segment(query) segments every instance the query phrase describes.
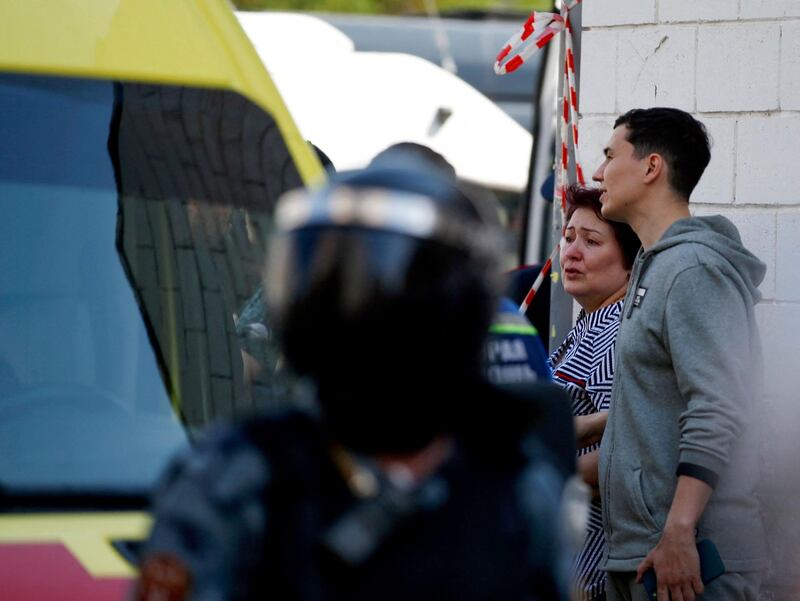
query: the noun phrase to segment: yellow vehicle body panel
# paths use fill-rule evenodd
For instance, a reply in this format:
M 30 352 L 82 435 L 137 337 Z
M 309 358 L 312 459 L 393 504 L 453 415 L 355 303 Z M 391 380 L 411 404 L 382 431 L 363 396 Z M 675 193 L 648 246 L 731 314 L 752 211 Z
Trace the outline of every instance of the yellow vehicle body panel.
M 225 0 L 11 0 L 0 3 L 0 71 L 144 82 L 228 89 L 242 94 L 269 112 L 277 122 L 302 179 L 308 186 L 324 179 L 324 171 L 313 152 L 301 137 L 267 71 Z
M 302 137 L 263 64 L 225 0 L 0 0 L 0 72 L 30 75 L 54 76 L 229 90 L 242 95 L 266 111 L 277 124 L 301 178 L 307 186 L 322 182 L 325 173 L 312 149 Z M 17 600 L 56 598 L 89 600 L 123 598 L 109 593 L 109 586 L 134 579 L 137 570 L 112 546 L 115 541 L 144 541 L 153 521 L 146 512 L 73 512 L 65 508 L 57 513 L 0 513 L 0 558 L 19 559 L 16 564 L 0 561 L 3 591 L 17 591 Z M 87 588 L 96 587 L 94 596 L 84 596 L 84 589 L 67 590 L 62 579 L 74 562 L 77 569 Z M 54 593 L 48 597 L 36 593 L 45 589 Z M 49 571 L 53 562 L 59 563 L 59 571 Z
M 115 551 L 110 543 L 115 540 L 141 540 L 145 538 L 151 525 L 151 516 L 142 512 L 106 512 L 102 513 L 61 513 L 0 515 L 0 546 L 30 543 L 60 543 L 70 551 L 91 576 L 98 578 L 133 578 L 136 574 L 134 568 Z

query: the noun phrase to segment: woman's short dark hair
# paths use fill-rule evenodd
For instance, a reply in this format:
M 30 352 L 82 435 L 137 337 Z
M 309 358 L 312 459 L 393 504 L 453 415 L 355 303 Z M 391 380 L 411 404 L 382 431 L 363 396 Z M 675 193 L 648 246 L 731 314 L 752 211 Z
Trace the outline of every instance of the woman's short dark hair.
M 619 222 L 611 221 L 603 217 L 600 199 L 602 193 L 599 189 L 585 187 L 573 184 L 566 189 L 566 216 L 565 227 L 578 208 L 590 208 L 598 218 L 611 226 L 616 240 L 622 251 L 624 265 L 626 269 L 631 269 L 641 244 L 638 238 L 629 225 Z

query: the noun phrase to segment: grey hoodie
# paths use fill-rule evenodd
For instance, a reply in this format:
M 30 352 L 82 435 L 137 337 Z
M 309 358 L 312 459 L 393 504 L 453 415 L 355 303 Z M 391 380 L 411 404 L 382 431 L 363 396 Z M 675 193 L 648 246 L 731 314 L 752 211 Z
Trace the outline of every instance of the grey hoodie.
M 764 278 L 766 266 L 743 247 L 736 227 L 722 216 L 682 219 L 671 225 L 658 242 L 646 252 L 641 251 L 634 264 L 616 345 L 616 369 L 609 420 L 601 446 L 600 481 L 607 546 L 607 570 L 634 571 L 660 538 L 673 499 L 680 465 L 681 473 L 698 474 L 709 483 L 719 479 L 698 525 L 698 539 L 709 538 L 716 544 L 728 571 L 760 570 L 765 564 L 766 551 L 756 492 L 759 469 L 757 423 L 762 377 L 760 341 L 753 310 L 760 297 L 757 287 Z

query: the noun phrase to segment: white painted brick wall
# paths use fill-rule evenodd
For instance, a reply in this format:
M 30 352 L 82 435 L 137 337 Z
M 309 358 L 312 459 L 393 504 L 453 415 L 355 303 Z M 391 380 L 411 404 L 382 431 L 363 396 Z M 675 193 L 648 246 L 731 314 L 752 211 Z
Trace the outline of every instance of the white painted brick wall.
M 584 118 L 580 124 L 580 138 L 579 142 L 581 159 L 587 179 L 591 179 L 592 175 L 604 159 L 602 151 L 612 134 L 615 117 L 611 118 Z
M 732 204 L 734 200 L 734 182 L 735 162 L 734 149 L 736 121 L 733 117 L 704 117 L 700 118 L 706 126 L 712 141 L 711 161 L 691 197 L 692 202 L 705 203 Z
M 694 109 L 695 28 L 682 26 L 665 28 L 639 28 L 619 33 L 618 48 L 617 100 L 619 112 L 624 112 L 630 108 L 668 105 L 690 111 Z
M 800 204 L 800 167 L 798 163 L 800 143 L 800 114 L 787 113 L 770 116 L 742 116 L 738 123 L 736 182 L 736 202 L 742 204 Z
M 762 302 L 755 306 L 755 311 L 757 323 L 759 330 L 762 334 L 771 327 L 771 321 L 772 313 L 771 308 L 775 305 Z
M 759 288 L 764 300 L 772 300 L 776 298 L 776 213 L 770 209 L 729 212 L 726 216 L 738 227 L 744 246 L 766 264 L 767 268 L 764 279 Z
M 732 24 L 721 24 L 701 25 L 699 29 L 697 53 L 697 110 L 703 112 L 726 111 L 754 111 L 773 110 L 778 108 L 780 25 L 776 23 Z
M 784 17 L 800 16 L 800 2 L 797 0 L 741 0 L 741 9 L 740 16 L 745 19 L 779 18 Z
M 780 102 L 782 110 L 800 110 L 800 22 L 791 22 L 782 25 L 781 43 L 780 88 Z
M 587 31 L 583 33 L 582 44 L 588 44 L 592 51 L 582 53 L 581 58 L 580 81 L 580 112 L 585 113 L 616 113 L 616 88 L 617 32 L 613 31 Z
M 735 20 L 738 15 L 738 0 L 667 0 L 659 3 L 659 20 L 663 22 L 708 21 Z
M 588 27 L 610 25 L 656 23 L 656 0 L 592 0 L 582 3 L 582 19 L 583 27 Z
M 764 360 L 765 390 L 768 397 L 785 401 L 790 399 L 794 403 L 792 420 L 797 418 L 799 405 L 797 404 L 798 394 L 796 383 L 797 367 L 797 358 L 800 354 L 800 339 L 797 334 L 800 330 L 800 304 L 768 304 L 757 305 L 757 314 L 760 318 L 760 326 Z M 792 426 L 793 434 L 797 435 L 796 420 Z
M 777 255 L 776 270 L 776 295 L 778 300 L 800 302 L 800 211 L 796 212 L 783 212 L 778 214 L 776 251 Z M 796 333 L 800 336 L 800 330 Z M 800 354 L 794 358 L 799 358 Z

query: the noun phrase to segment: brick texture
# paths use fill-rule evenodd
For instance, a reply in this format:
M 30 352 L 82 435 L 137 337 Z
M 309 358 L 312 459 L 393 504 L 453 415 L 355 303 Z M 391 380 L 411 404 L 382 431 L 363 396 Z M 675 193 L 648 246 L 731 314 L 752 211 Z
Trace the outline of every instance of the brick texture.
M 781 27 L 777 24 L 751 24 L 701 25 L 699 30 L 697 57 L 697 110 L 703 112 L 728 111 L 760 111 L 778 109 L 779 36 Z
M 618 47 L 617 102 L 620 113 L 632 108 L 658 106 L 672 106 L 689 111 L 694 110 L 694 67 L 695 31 L 693 27 L 636 28 L 619 37 Z
M 796 149 L 800 135 L 800 114 L 779 114 L 774 116 L 752 116 L 740 117 L 738 125 L 736 182 L 736 202 L 750 204 L 795 204 L 800 202 L 800 169 L 797 168 Z
M 781 39 L 780 88 L 780 105 L 783 110 L 800 110 L 800 22 L 782 24 Z
M 776 292 L 778 300 L 800 302 L 800 212 L 779 213 L 777 228 L 777 259 L 776 268 L 777 288 Z M 800 329 L 795 331 L 800 341 Z M 794 355 L 795 360 L 800 357 L 800 353 Z
M 659 21 L 664 22 L 705 21 L 713 21 L 736 20 L 738 13 L 738 0 L 705 0 L 701 1 L 693 0 L 661 0 L 658 7 Z
M 616 54 L 618 37 L 616 31 L 604 31 L 584 31 L 581 43 L 586 44 L 595 49 L 592 53 L 584 53 L 582 57 L 580 77 L 581 103 L 580 110 L 585 113 L 616 113 L 616 71 L 617 56 Z
M 741 0 L 741 9 L 740 16 L 745 19 L 761 19 L 768 18 L 795 17 L 800 16 L 800 3 L 796 0 Z
M 655 23 L 656 17 L 656 0 L 593 0 L 583 3 L 582 14 L 584 27 L 627 24 L 638 24 Z
M 734 179 L 735 165 L 734 146 L 736 122 L 734 118 L 716 118 L 701 116 L 700 120 L 705 124 L 712 142 L 711 155 L 711 161 L 691 197 L 692 202 L 722 204 L 732 204 L 734 200 Z

